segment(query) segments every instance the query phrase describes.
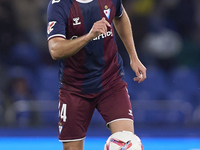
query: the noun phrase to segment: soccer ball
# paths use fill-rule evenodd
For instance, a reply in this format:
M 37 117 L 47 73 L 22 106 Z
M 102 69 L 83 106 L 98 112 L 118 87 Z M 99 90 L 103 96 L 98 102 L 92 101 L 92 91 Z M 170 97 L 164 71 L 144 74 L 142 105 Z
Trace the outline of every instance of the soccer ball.
M 107 140 L 104 147 L 104 150 L 143 150 L 143 146 L 141 141 L 139 137 L 131 132 L 127 131 L 123 131 L 121 132 L 117 132 L 111 135 Z

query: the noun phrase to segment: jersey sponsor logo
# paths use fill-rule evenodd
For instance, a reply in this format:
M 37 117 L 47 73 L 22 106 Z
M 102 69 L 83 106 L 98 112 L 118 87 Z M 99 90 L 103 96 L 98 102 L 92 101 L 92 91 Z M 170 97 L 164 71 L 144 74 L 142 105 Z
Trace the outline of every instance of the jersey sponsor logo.
M 57 3 L 61 2 L 59 1 L 61 0 L 52 0 L 52 4 Z
M 53 28 L 56 23 L 56 21 L 52 21 L 48 23 L 47 33 L 50 34 L 53 30 Z
M 92 40 L 100 40 L 102 38 L 103 39 L 110 36 L 113 36 L 112 29 L 109 31 L 108 30 L 106 34 L 101 34 Z
M 105 7 L 104 13 L 109 20 L 111 9 L 107 7 L 109 6 L 105 5 L 104 9 Z
M 78 38 L 78 36 L 73 36 L 69 39 L 72 40 Z
M 94 40 L 100 40 L 102 37 L 102 39 L 110 36 L 113 36 L 112 29 L 105 34 L 101 34 L 92 40 L 96 41 Z M 77 38 L 79 37 L 75 35 L 71 37 L 70 40 L 72 40 Z
M 80 25 L 82 23 L 80 22 L 79 21 L 80 18 L 78 16 L 77 18 L 73 18 L 74 23 L 72 24 L 75 25 Z

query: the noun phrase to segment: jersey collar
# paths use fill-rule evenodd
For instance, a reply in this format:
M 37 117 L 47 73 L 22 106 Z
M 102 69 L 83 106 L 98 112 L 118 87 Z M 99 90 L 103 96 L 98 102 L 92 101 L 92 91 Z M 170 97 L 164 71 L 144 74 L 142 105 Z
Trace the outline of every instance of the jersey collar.
M 76 0 L 77 2 L 84 3 L 88 3 L 94 1 L 92 0 Z

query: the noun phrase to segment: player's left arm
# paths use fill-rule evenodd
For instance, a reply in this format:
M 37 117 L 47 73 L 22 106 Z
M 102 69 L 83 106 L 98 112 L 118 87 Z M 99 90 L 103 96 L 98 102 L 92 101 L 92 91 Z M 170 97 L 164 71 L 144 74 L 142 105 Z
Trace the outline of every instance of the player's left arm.
M 116 30 L 124 44 L 129 55 L 130 59 L 130 63 L 131 67 L 135 73 L 137 77 L 134 78 L 134 81 L 137 81 L 139 83 L 145 80 L 146 78 L 146 68 L 141 62 L 139 59 L 136 51 L 134 42 L 132 32 L 131 24 L 128 16 L 124 8 L 123 7 L 123 12 L 122 16 L 118 17 L 115 17 L 113 20 L 114 25 Z

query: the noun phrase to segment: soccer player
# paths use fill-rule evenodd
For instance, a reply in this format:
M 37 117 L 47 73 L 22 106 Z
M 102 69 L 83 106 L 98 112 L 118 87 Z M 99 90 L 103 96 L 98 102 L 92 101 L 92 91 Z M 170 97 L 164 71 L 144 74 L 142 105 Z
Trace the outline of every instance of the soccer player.
M 84 140 L 92 115 L 95 109 L 97 109 L 104 119 L 108 128 L 111 130 L 111 133 L 124 130 L 134 132 L 133 118 L 131 105 L 127 90 L 127 85 L 123 78 L 124 74 L 122 60 L 118 52 L 114 34 L 114 27 L 115 27 L 125 46 L 130 57 L 130 64 L 133 70 L 137 74 L 133 81 L 142 82 L 146 77 L 146 69 L 140 61 L 136 52 L 133 39 L 131 25 L 127 14 L 122 4 L 121 0 L 51 0 L 48 6 L 47 15 L 48 26 L 47 27 L 47 32 L 49 49 L 51 56 L 54 60 L 59 60 L 59 80 L 60 84 L 59 95 L 59 139 L 63 144 L 63 150 L 83 150 Z

